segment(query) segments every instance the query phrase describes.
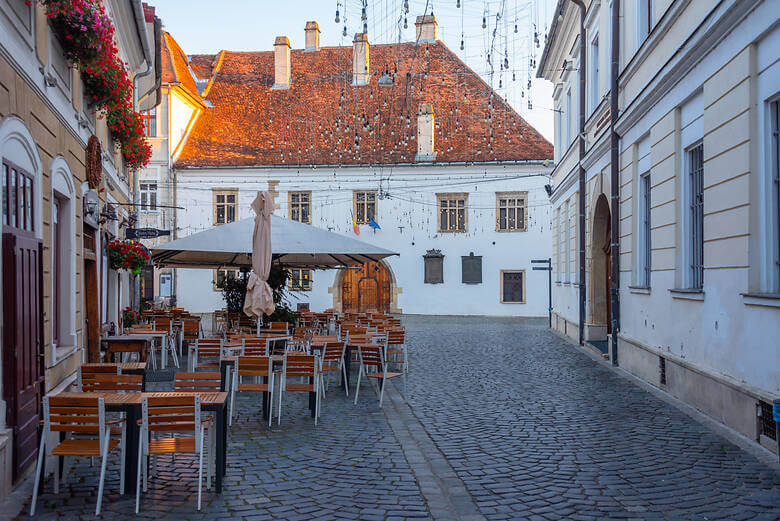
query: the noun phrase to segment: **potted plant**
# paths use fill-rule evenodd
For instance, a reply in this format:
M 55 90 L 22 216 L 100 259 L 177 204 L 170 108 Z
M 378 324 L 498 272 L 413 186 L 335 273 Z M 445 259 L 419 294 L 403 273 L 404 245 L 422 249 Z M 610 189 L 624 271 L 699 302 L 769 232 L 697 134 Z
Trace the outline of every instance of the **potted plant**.
M 139 313 L 133 310 L 128 306 L 122 312 L 122 324 L 124 328 L 128 328 L 135 324 L 140 322 L 140 317 Z

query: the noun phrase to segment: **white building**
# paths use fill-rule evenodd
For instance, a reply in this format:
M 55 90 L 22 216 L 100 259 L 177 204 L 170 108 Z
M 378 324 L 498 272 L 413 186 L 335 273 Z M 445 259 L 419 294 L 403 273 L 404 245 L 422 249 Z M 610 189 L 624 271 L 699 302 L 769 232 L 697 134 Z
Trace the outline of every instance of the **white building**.
M 216 55 L 190 57 L 188 64 L 199 84 L 208 81 L 201 93 L 207 106 L 186 132 L 175 162 L 177 218 L 177 236 L 182 236 L 253 214 L 250 205 L 258 190 L 271 190 L 281 215 L 345 234 L 360 232 L 359 239 L 399 252 L 400 256 L 356 270 L 293 272 L 291 305 L 308 304 L 312 310 L 382 310 L 407 313 L 542 316 L 547 315 L 547 276 L 531 270 L 531 259 L 549 257 L 550 205 L 544 187 L 548 182 L 553 147 L 436 38 L 436 21 L 431 17 L 418 17 L 419 42 L 370 46 L 365 35 L 357 34 L 352 47 L 320 48 L 316 22 L 306 24 L 306 49 L 291 50 L 287 37 L 277 37 L 273 52 L 221 52 Z M 179 269 L 176 278 L 177 304 L 195 312 L 210 312 L 225 306 L 214 280 L 234 273 Z
M 584 340 L 603 350 L 627 370 L 775 451 L 774 426 L 768 410 L 773 399 L 780 397 L 780 225 L 778 221 L 778 101 L 780 97 L 780 35 L 777 2 L 754 0 L 624 0 L 619 3 L 618 117 L 615 128 L 619 139 L 619 324 L 617 353 L 606 349 L 611 333 L 609 297 L 610 205 L 610 68 L 613 0 L 586 0 L 585 36 L 579 35 L 579 11 L 570 0 L 560 0 L 537 75 L 555 83 L 556 130 L 553 186 L 554 328 L 576 339 L 579 333 L 579 237 L 585 232 L 586 252 Z M 585 227 L 580 227 L 578 195 L 579 70 L 586 76 L 585 153 L 581 162 L 586 172 Z M 580 46 L 586 47 L 586 64 L 580 64 Z

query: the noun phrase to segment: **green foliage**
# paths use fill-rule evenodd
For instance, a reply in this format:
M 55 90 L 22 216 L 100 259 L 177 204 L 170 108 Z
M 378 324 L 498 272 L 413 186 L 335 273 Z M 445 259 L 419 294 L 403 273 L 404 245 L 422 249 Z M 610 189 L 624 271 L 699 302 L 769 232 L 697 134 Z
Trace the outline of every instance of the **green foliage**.
M 295 326 L 298 314 L 282 302 L 286 294 L 287 284 L 289 277 L 288 271 L 279 265 L 273 264 L 269 273 L 268 283 L 272 291 L 273 298 L 276 308 L 272 315 L 264 315 L 264 321 L 285 321 Z M 226 278 L 220 286 L 228 311 L 232 313 L 243 313 L 248 277 L 245 273 L 235 278 Z

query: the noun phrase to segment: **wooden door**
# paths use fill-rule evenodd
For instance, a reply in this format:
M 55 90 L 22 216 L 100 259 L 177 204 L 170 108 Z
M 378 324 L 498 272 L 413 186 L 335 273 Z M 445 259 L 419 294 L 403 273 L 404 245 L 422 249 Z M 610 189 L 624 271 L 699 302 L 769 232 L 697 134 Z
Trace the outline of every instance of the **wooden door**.
M 342 283 L 342 308 L 344 312 L 362 312 L 371 311 L 388 312 L 390 308 L 391 284 L 390 275 L 382 263 L 370 262 L 363 265 L 358 265 L 346 270 Z
M 3 396 L 7 403 L 7 423 L 13 430 L 13 480 L 17 479 L 35 459 L 38 442 L 41 395 L 44 385 L 44 366 L 42 308 L 42 242 L 28 232 L 3 232 Z
M 607 230 L 604 244 L 602 250 L 605 256 L 605 284 L 606 306 L 607 314 L 606 312 L 607 332 L 608 334 L 612 333 L 612 315 L 611 276 L 612 269 L 611 268 L 611 219 L 607 220 Z

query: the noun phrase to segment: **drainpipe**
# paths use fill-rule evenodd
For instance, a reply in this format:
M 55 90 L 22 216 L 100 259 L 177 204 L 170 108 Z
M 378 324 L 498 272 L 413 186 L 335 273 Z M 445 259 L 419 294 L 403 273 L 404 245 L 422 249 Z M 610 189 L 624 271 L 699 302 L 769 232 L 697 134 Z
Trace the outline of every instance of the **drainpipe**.
M 586 248 L 585 233 L 585 207 L 586 173 L 582 163 L 585 153 L 585 121 L 586 107 L 585 82 L 586 60 L 585 29 L 586 7 L 583 0 L 569 0 L 579 7 L 580 15 L 580 27 L 579 31 L 580 41 L 579 80 L 579 167 L 578 180 L 579 234 L 579 344 L 584 345 L 584 333 L 586 292 L 585 253 Z
M 611 197 L 611 296 L 611 322 L 612 364 L 618 366 L 618 345 L 617 336 L 620 326 L 620 302 L 619 297 L 620 275 L 619 208 L 620 197 L 619 176 L 619 144 L 620 138 L 615 128 L 618 118 L 618 84 L 619 62 L 619 27 L 620 0 L 613 0 L 612 6 L 611 55 L 610 111 L 611 119 L 610 129 Z

